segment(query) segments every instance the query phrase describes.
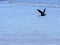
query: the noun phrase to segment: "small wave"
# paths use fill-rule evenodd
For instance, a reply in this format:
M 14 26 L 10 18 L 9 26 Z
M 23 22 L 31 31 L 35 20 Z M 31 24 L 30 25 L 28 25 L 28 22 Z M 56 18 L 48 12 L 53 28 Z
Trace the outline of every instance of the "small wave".
M 60 8 L 60 5 L 56 4 L 44 4 L 40 3 L 42 4 L 38 3 L 40 4 L 36 3 L 37 4 L 33 3 L 15 3 L 17 4 L 28 5 L 36 6 L 40 7 L 38 6 L 45 7 L 49 7 L 56 8 Z
M 47 4 L 36 4 L 36 6 L 48 7 L 59 8 L 60 8 L 60 6 L 56 4 L 55 5 Z

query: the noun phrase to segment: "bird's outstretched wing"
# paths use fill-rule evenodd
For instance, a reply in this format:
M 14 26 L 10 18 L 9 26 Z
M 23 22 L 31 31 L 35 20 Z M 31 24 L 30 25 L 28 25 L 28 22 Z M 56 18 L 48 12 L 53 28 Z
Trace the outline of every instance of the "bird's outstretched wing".
M 43 12 L 41 10 L 37 9 L 38 12 L 42 14 Z
M 45 10 L 44 8 L 43 13 L 45 13 L 46 9 Z

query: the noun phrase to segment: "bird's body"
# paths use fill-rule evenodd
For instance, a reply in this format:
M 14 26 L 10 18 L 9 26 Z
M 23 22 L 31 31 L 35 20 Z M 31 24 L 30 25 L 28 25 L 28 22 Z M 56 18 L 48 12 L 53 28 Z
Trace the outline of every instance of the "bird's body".
M 46 15 L 45 12 L 46 9 L 45 9 L 42 11 L 38 9 L 37 10 L 40 14 L 41 12 L 41 16 L 45 16 Z

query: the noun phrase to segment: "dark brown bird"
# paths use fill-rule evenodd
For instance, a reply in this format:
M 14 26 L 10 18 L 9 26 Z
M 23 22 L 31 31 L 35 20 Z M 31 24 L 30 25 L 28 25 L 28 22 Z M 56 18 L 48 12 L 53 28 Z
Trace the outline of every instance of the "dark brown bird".
M 40 14 L 41 12 L 41 16 L 45 16 L 46 14 L 45 13 L 46 9 L 45 9 L 42 11 L 38 9 L 37 10 Z

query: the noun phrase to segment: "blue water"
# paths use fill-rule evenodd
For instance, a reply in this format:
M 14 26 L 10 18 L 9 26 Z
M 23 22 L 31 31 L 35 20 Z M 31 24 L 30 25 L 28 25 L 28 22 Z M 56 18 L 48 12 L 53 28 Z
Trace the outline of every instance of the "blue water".
M 1 5 L 0 6 L 0 45 L 60 45 L 60 8 L 55 8 L 41 7 L 30 6 L 17 4 L 3 4 Z M 40 13 L 37 12 L 37 9 L 44 10 L 42 9 L 46 8 L 46 13 L 47 15 L 43 17 L 40 16 L 39 18 Z
M 39 3 L 50 4 L 55 4 L 60 5 L 60 0 L 15 0 L 13 1 L 24 3 Z

